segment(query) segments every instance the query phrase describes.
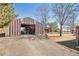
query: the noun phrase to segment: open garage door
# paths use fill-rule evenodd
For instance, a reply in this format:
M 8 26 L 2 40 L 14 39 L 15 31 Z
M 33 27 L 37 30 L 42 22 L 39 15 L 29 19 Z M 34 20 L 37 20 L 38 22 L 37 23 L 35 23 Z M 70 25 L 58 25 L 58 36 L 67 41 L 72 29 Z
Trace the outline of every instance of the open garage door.
M 30 34 L 34 35 L 35 33 L 35 25 L 33 23 L 33 25 L 21 24 L 21 34 L 24 35 L 22 34 L 26 35 L 24 34 Z

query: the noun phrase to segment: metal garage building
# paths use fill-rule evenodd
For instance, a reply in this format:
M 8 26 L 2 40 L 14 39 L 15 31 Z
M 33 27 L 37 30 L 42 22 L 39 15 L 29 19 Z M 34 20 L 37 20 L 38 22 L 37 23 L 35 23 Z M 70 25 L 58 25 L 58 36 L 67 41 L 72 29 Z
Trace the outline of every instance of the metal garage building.
M 5 27 L 5 36 L 15 36 L 22 35 L 25 34 L 23 35 L 27 34 L 38 35 L 43 35 L 44 33 L 44 29 L 43 25 L 39 22 L 29 17 L 25 17 L 27 18 L 18 19 L 11 23 L 9 26 Z

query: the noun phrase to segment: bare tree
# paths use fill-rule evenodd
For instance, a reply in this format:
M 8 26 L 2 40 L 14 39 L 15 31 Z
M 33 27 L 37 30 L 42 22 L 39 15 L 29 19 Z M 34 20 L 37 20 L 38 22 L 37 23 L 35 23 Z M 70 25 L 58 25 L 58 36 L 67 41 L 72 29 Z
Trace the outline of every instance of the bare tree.
M 70 26 L 70 30 L 72 34 L 74 33 L 74 29 L 75 25 L 74 22 L 75 22 L 78 15 L 76 14 L 78 13 L 73 13 L 69 18 L 69 22 L 67 19 L 66 24 L 66 25 Z
M 70 24 L 70 28 L 72 35 L 74 32 L 74 23 L 76 19 L 77 15 L 74 13 L 73 15 L 72 13 Z
M 48 21 L 49 15 L 48 4 L 41 4 L 36 10 L 36 11 L 35 15 L 37 19 L 39 19 L 42 24 L 43 24 L 44 28 L 44 31 L 46 29 Z M 47 37 L 46 33 L 45 31 L 45 34 Z
M 69 20 L 69 19 L 72 14 L 77 12 L 77 4 L 73 4 L 65 3 L 66 4 L 62 3 L 57 3 L 59 4 L 52 4 L 52 8 L 51 9 L 55 18 L 58 22 L 60 26 L 60 36 L 62 36 L 62 27 L 67 20 Z

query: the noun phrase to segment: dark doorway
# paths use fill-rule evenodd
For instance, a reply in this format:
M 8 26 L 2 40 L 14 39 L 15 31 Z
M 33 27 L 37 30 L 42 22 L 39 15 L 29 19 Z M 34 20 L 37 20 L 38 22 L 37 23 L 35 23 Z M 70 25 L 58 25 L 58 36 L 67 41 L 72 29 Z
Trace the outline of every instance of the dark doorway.
M 5 33 L 0 33 L 0 37 L 5 37 Z
M 22 24 L 21 27 L 21 34 L 30 34 L 34 35 L 35 33 L 35 25 L 34 24 L 32 25 Z

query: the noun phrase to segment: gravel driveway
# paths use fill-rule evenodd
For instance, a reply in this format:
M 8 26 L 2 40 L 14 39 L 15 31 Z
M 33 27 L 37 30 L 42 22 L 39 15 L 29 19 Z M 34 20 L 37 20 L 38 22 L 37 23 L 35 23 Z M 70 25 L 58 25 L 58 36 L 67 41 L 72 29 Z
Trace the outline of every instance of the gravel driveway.
M 29 35 L 25 35 L 25 36 L 14 37 L 10 37 L 0 38 L 0 55 L 11 56 L 70 56 L 68 55 L 72 56 L 76 56 L 79 55 L 77 52 L 78 51 L 72 50 L 71 49 L 58 44 L 50 40 L 44 39 L 46 38 L 41 38 L 34 36 Z

